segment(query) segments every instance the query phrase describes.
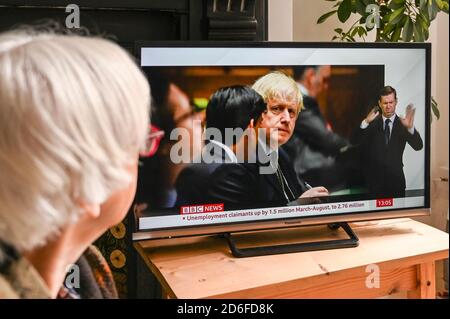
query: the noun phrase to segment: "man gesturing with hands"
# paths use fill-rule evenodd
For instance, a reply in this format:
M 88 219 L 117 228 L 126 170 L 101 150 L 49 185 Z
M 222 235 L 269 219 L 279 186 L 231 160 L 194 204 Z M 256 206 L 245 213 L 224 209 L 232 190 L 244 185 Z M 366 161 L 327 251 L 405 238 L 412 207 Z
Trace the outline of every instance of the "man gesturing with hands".
M 407 105 L 405 117 L 401 118 L 396 114 L 397 98 L 396 90 L 390 86 L 386 86 L 380 90 L 378 102 L 378 106 L 371 110 L 365 119 L 361 122 L 357 141 L 360 145 L 363 162 L 362 166 L 367 187 L 369 192 L 379 198 L 384 197 L 404 197 L 406 184 L 405 177 L 403 170 L 403 153 L 407 142 L 416 151 L 423 149 L 423 142 L 420 135 L 414 126 L 414 122 L 415 110 L 412 104 Z

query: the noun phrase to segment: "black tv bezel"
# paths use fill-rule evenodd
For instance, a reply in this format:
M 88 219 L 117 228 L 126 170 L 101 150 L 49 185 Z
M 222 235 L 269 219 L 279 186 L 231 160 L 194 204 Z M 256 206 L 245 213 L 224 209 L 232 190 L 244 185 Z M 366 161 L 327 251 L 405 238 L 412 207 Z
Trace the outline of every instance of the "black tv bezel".
M 330 218 L 340 222 L 351 221 L 373 220 L 430 215 L 430 198 L 431 194 L 430 183 L 431 170 L 430 166 L 431 116 L 431 43 L 403 43 L 369 42 L 304 42 L 262 41 L 253 42 L 245 41 L 135 41 L 135 54 L 140 66 L 141 56 L 141 49 L 146 47 L 153 48 L 244 48 L 276 48 L 309 49 L 313 48 L 322 49 L 419 49 L 425 50 L 425 128 L 424 136 L 425 144 L 424 150 L 425 154 L 425 195 L 424 206 L 414 207 L 389 209 L 373 212 L 368 211 L 360 212 L 331 214 L 305 217 L 295 217 L 267 220 L 255 220 L 243 222 L 226 222 L 217 224 L 191 225 L 141 230 L 132 235 L 134 240 L 146 239 L 153 239 L 213 234 L 227 232 L 236 232 L 291 227 L 298 225 L 310 225 L 330 223 Z M 138 235 L 144 231 L 147 235 Z M 265 225 L 274 223 L 269 228 Z

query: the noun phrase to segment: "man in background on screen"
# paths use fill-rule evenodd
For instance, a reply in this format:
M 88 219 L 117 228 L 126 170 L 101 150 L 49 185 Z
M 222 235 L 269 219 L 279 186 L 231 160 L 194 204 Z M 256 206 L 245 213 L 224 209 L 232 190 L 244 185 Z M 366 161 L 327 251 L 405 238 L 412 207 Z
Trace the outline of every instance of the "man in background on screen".
M 299 115 L 296 122 L 293 137 L 283 148 L 289 155 L 294 164 L 295 171 L 313 186 L 322 185 L 331 190 L 338 190 L 345 187 L 346 181 L 343 167 L 337 162 L 336 157 L 344 150 L 348 144 L 347 140 L 339 135 L 334 133 L 321 112 L 319 104 L 317 99 L 319 95 L 328 91 L 328 85 L 331 74 L 331 65 L 324 65 L 322 66 L 302 66 L 294 67 L 294 78 L 298 85 L 303 96 L 304 109 Z
M 400 117 L 396 114 L 396 108 L 398 100 L 396 90 L 390 86 L 386 86 L 379 92 L 378 106 L 372 109 L 360 125 L 357 143 L 361 145 L 361 152 L 363 155 L 363 168 L 367 186 L 370 194 L 379 197 L 404 197 L 406 185 L 405 176 L 403 170 L 403 153 L 407 142 L 416 152 L 423 148 L 423 142 L 419 133 L 414 126 L 415 109 L 411 103 L 406 108 L 406 113 L 404 118 Z

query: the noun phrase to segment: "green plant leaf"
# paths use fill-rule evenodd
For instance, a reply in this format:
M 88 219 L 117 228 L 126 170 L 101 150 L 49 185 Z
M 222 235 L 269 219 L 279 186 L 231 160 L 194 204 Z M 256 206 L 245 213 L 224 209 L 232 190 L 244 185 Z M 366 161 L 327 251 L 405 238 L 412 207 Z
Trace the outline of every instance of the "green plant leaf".
M 331 16 L 335 14 L 337 11 L 338 10 L 335 10 L 331 11 L 327 13 L 326 13 L 320 17 L 319 18 L 317 21 L 317 24 L 321 24 L 322 23 Z
M 443 9 L 444 2 L 441 0 L 435 0 L 436 3 L 440 11 L 441 10 Z
M 363 30 L 364 35 L 368 36 L 366 35 L 368 35 L 367 30 L 363 27 L 360 28 Z
M 395 29 L 395 30 L 391 38 L 391 41 L 394 42 L 398 42 L 398 41 L 400 38 L 401 33 L 402 29 L 402 28 L 397 26 Z
M 376 0 L 362 0 L 362 1 L 364 4 L 366 6 L 370 4 L 376 4 Z
M 414 31 L 414 38 L 415 42 L 424 42 L 424 37 L 423 30 L 420 24 L 418 23 L 414 23 L 413 27 Z
M 365 28 L 361 26 L 358 26 L 357 28 L 358 36 L 361 37 L 364 35 L 368 36 L 367 35 L 367 32 Z
M 383 33 L 386 35 L 390 34 L 394 29 L 395 27 L 395 25 L 391 24 L 386 24 L 384 28 L 383 29 Z
M 381 17 L 381 22 L 386 23 L 390 22 L 389 21 L 389 19 L 392 13 L 388 13 L 390 14 L 386 14 L 386 15 Z
M 395 24 L 397 24 L 401 19 L 404 15 L 405 8 L 403 5 L 402 7 L 398 9 L 393 12 L 392 13 L 389 17 L 388 23 Z
M 411 19 L 412 18 L 407 18 L 407 19 L 403 27 L 402 37 L 402 41 L 405 42 L 410 42 L 412 38 L 413 32 L 413 23 Z
M 366 6 L 362 0 L 356 0 L 355 6 L 356 10 L 356 12 L 362 16 L 363 17 L 367 14 L 365 10 L 366 10 Z
M 351 14 L 352 9 L 351 0 L 343 0 L 343 1 L 340 5 L 337 12 L 339 20 L 343 23 L 347 21 Z
M 425 41 L 428 40 L 429 36 L 429 32 L 428 29 L 424 29 L 424 35 Z
M 380 9 L 380 14 L 383 16 L 387 14 L 392 12 L 392 10 L 390 8 L 389 9 L 387 5 L 382 5 L 378 8 Z
M 430 0 L 429 2 L 428 9 L 428 13 L 429 21 L 433 21 L 436 17 L 437 13 L 438 13 L 439 9 L 435 1 L 436 0 Z
M 423 11 L 419 11 L 419 12 L 416 16 L 416 22 L 419 22 L 421 24 L 422 28 L 427 30 L 430 26 L 430 24 L 427 18 L 427 17 L 424 16 Z
M 440 119 L 440 112 L 439 110 L 437 101 L 432 97 L 431 98 L 431 106 L 433 113 L 438 120 Z M 431 119 L 432 121 L 432 117 L 431 115 Z
M 404 7 L 405 5 L 405 1 L 403 0 L 399 1 L 392 1 L 388 3 L 387 7 L 392 10 L 395 10 L 401 7 Z
M 341 34 L 343 30 L 342 28 L 337 28 L 333 30 L 335 31 L 335 32 L 339 34 Z
M 341 1 L 339 1 L 335 4 L 334 4 L 332 8 L 338 7 L 341 3 Z

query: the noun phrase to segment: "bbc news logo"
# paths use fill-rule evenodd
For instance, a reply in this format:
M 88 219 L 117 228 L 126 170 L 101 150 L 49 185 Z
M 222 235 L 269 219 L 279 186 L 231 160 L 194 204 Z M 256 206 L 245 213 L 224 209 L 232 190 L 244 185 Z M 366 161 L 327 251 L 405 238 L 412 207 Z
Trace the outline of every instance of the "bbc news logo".
M 223 202 L 218 204 L 208 204 L 198 205 L 182 206 L 180 209 L 180 213 L 183 214 L 195 214 L 204 213 L 223 212 L 224 210 L 224 206 Z

